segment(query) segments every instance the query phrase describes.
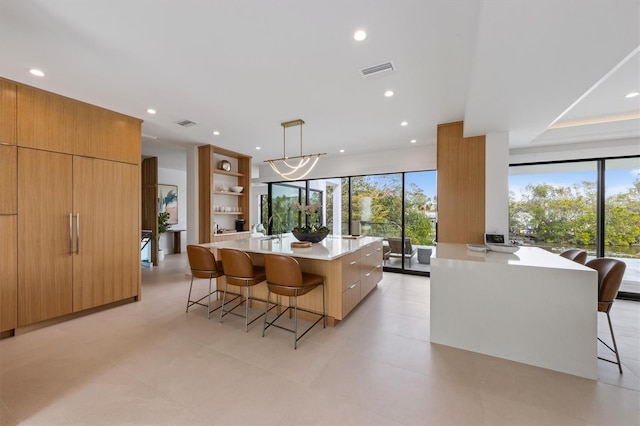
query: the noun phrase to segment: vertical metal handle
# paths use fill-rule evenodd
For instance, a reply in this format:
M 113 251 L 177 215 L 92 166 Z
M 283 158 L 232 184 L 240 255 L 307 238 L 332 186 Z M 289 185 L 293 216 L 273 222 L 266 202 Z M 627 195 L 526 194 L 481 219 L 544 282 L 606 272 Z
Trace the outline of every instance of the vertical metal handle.
M 69 254 L 72 255 L 73 251 L 73 228 L 72 230 L 73 222 L 73 217 L 72 213 L 69 213 Z
M 80 220 L 80 215 L 79 212 L 76 216 L 76 254 L 79 254 L 80 252 L 79 248 L 80 232 L 80 224 L 79 226 Z

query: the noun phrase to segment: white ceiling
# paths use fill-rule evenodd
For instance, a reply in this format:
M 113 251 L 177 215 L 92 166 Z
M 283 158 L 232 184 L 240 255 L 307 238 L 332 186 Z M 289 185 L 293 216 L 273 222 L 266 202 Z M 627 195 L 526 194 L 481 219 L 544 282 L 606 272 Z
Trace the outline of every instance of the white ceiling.
M 466 136 L 508 131 L 512 148 L 640 136 L 640 97 L 626 99 L 624 94 L 640 90 L 640 0 L 484 0 L 321 0 L 0 0 L 0 76 L 144 119 L 143 133 L 159 139 L 143 138 L 143 154 L 158 155 L 179 151 L 186 145 L 214 144 L 254 156 L 256 161 L 283 156 L 281 121 L 304 118 L 304 153 L 326 152 L 331 156 L 405 148 L 413 138 L 420 144 L 435 144 L 437 124 L 464 119 Z M 547 130 L 551 124 L 635 113 L 634 119 Z M 394 73 L 363 80 L 359 69 L 391 60 L 397 69 Z M 287 132 L 288 155 L 299 155 L 298 133 Z M 365 29 L 369 36 L 361 43 L 352 39 L 355 29 Z M 42 68 L 46 77 L 36 79 L 27 72 L 30 67 Z M 185 118 L 199 123 L 186 129 L 175 124 Z M 382 95 L 388 88 L 396 93 L 391 99 Z M 157 115 L 146 114 L 147 108 L 156 108 Z

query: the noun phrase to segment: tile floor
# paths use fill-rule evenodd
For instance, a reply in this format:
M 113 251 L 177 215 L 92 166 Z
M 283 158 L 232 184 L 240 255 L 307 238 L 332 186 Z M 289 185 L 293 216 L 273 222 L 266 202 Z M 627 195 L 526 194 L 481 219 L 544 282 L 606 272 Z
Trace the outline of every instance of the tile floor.
M 615 365 L 600 362 L 598 382 L 429 343 L 429 278 L 386 273 L 375 291 L 336 328 L 314 328 L 293 351 L 290 333 L 271 328 L 263 339 L 258 321 L 245 334 L 242 319 L 228 316 L 222 325 L 215 319 L 207 320 L 203 307 L 184 313 L 189 280 L 185 273 L 187 262 L 186 255 L 171 255 L 159 267 L 143 271 L 143 300 L 26 333 L 0 341 L 0 424 L 69 425 L 129 424 L 152 425 L 418 425 L 435 424 L 516 425 L 571 425 L 575 424 L 640 425 L 640 303 L 617 301 L 612 312 L 624 364 L 624 374 L 620 376 Z M 605 333 L 606 319 L 600 326 Z

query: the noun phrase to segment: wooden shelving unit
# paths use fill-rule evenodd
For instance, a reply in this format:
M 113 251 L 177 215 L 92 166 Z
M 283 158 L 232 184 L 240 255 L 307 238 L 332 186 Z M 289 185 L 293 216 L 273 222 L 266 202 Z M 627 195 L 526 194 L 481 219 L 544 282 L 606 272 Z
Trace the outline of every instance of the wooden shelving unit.
M 235 219 L 245 219 L 244 231 L 248 231 L 250 226 L 249 219 L 251 176 L 251 157 L 229 150 L 211 145 L 198 146 L 199 178 L 199 243 L 212 242 L 215 234 L 214 223 L 218 223 L 221 228 L 235 228 Z M 239 193 L 220 190 L 221 187 L 237 186 L 243 186 L 243 191 Z M 226 171 L 220 168 L 219 163 L 225 159 L 232 164 L 231 171 Z M 219 211 L 227 207 L 237 211 Z

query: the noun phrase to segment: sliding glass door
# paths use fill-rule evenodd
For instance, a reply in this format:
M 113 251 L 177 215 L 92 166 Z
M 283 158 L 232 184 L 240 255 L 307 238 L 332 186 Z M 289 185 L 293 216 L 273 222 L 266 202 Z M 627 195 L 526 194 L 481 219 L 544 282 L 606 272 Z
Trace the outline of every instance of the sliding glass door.
M 624 261 L 627 266 L 621 287 L 619 292 L 640 297 L 640 158 L 625 158 L 623 159 L 613 159 L 605 161 L 605 187 L 604 250 L 604 256 L 616 258 Z
M 509 183 L 510 239 L 519 243 L 539 246 L 556 253 L 572 248 L 579 248 L 588 251 L 588 260 L 598 257 L 611 257 L 624 261 L 627 266 L 620 293 L 624 297 L 640 298 L 640 195 L 640 157 L 627 158 L 511 166 Z M 605 207 L 598 212 L 599 203 Z
M 356 234 L 381 237 L 385 248 L 384 261 L 385 270 L 408 271 L 419 273 L 428 273 L 430 269 L 430 257 L 433 251 L 436 232 L 436 171 L 424 171 L 322 179 L 270 184 L 270 201 L 271 233 L 288 232 L 308 220 L 310 224 L 320 224 L 329 227 L 333 236 Z M 304 217 L 289 205 L 295 202 L 306 204 L 319 203 L 320 209 Z

